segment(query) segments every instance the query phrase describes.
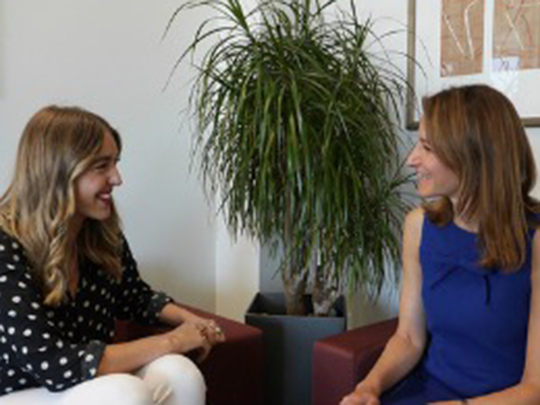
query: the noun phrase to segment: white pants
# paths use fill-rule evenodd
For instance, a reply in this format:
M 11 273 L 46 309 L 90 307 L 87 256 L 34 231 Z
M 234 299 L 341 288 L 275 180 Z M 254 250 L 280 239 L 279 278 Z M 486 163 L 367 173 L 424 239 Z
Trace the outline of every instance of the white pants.
M 100 377 L 84 382 L 62 392 L 52 393 L 43 388 L 35 388 L 19 391 L 0 397 L 0 405 L 155 405 L 204 405 L 206 388 L 203 376 L 195 364 L 189 359 L 183 355 L 170 354 L 159 358 L 145 366 L 134 375 L 128 374 L 112 374 Z

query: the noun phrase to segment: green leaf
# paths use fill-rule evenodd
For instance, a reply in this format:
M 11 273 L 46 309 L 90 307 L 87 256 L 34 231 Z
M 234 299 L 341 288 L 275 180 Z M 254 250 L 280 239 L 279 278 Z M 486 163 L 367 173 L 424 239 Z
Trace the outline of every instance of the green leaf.
M 220 205 L 227 213 L 227 221 L 232 233 L 246 232 L 268 243 L 278 241 L 284 248 L 282 268 L 289 273 L 298 273 L 309 265 L 315 253 L 320 255 L 319 271 L 327 271 L 326 278 L 352 290 L 363 285 L 376 296 L 386 280 L 396 280 L 400 257 L 402 218 L 410 206 L 402 187 L 410 180 L 403 173 L 398 149 L 400 145 L 400 112 L 408 86 L 404 75 L 394 62 L 400 54 L 385 50 L 383 41 L 399 32 L 390 32 L 376 37 L 370 18 L 361 21 L 352 0 L 348 12 L 337 8 L 338 0 L 262 0 L 247 11 L 239 0 L 191 0 L 176 10 L 167 25 L 165 33 L 170 33 L 172 24 L 188 9 L 206 8 L 211 11 L 201 24 L 187 48 L 182 50 L 171 74 L 175 73 L 187 57 L 203 52 L 190 100 L 198 125 L 193 153 L 200 158 L 200 170 L 205 186 L 210 193 L 221 190 Z

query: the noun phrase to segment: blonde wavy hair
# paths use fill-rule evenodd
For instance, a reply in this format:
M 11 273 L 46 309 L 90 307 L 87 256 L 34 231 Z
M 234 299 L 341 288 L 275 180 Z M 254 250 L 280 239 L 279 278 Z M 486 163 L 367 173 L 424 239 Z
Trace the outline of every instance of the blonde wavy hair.
M 482 250 L 481 265 L 485 267 L 499 266 L 507 270 L 517 270 L 526 259 L 527 229 L 538 227 L 538 218 L 534 214 L 540 212 L 540 203 L 530 196 L 536 180 L 536 168 L 532 152 L 520 118 L 511 102 L 500 92 L 486 85 L 469 85 L 445 90 L 423 100 L 426 136 L 437 157 L 459 177 L 459 200 L 455 208 L 447 197 L 424 205 L 429 219 L 440 225 L 448 223 L 457 213 L 469 220 L 477 220 L 479 228 L 479 239 Z
M 59 306 L 67 297 L 69 274 L 68 267 L 73 248 L 77 247 L 80 259 L 90 259 L 117 280 L 121 277 L 120 251 L 122 242 L 120 220 L 113 203 L 110 217 L 104 221 L 86 219 L 81 230 L 77 235 L 70 232 L 72 221 L 76 212 L 76 204 L 74 186 L 79 176 L 87 170 L 103 145 L 105 134 L 110 133 L 121 151 L 121 140 L 119 134 L 102 117 L 77 107 L 48 106 L 37 112 L 25 127 L 18 149 L 15 171 L 11 184 L 0 200 L 0 227 L 23 245 L 27 256 L 33 266 L 33 276 L 40 285 L 46 305 Z

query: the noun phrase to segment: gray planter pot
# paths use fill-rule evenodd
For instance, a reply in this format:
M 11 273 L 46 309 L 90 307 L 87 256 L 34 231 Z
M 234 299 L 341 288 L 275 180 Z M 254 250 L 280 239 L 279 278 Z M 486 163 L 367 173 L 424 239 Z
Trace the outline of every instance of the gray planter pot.
M 335 316 L 327 317 L 301 316 L 291 316 L 285 315 L 285 306 L 284 293 L 258 293 L 250 305 L 245 316 L 246 323 L 263 330 L 264 354 L 264 405 L 307 405 L 311 403 L 311 369 L 313 345 L 318 340 L 345 331 L 347 326 L 346 305 L 342 297 L 335 306 Z M 311 308 L 309 296 L 305 296 L 306 301 Z

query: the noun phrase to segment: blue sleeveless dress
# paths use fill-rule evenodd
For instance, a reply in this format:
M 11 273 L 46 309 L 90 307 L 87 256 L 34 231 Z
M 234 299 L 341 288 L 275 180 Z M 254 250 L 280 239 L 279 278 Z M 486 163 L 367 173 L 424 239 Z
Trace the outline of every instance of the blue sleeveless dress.
M 420 249 L 420 259 L 423 275 L 422 293 L 429 337 L 427 352 L 419 366 L 405 379 L 381 398 L 382 405 L 418 405 L 434 401 L 470 398 L 502 390 L 519 383 L 524 369 L 531 290 L 531 244 L 535 230 L 530 230 L 525 263 L 517 272 L 507 273 L 497 268 L 489 269 L 481 268 L 478 264 L 481 256 L 478 246 L 477 235 L 459 228 L 452 222 L 442 227 L 436 226 L 425 216 Z

